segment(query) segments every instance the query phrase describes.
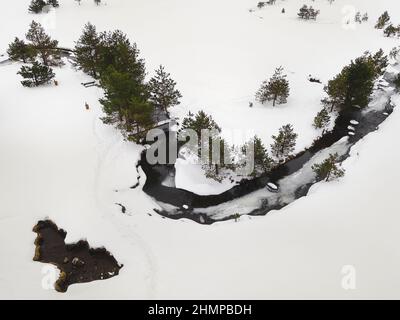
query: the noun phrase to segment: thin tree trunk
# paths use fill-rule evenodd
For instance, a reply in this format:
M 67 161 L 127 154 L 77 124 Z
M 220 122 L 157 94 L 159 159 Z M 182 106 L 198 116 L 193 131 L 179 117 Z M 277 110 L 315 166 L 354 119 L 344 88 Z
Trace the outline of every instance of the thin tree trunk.
M 328 182 L 331 174 L 332 168 L 328 173 L 328 174 L 325 181 Z

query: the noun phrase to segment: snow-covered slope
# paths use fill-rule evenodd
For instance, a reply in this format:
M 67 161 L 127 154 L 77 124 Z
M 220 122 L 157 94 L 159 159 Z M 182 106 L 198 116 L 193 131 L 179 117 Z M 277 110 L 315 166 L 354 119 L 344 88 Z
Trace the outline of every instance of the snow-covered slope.
M 129 189 L 138 181 L 135 166 L 141 147 L 123 141 L 117 130 L 100 123 L 101 110 L 97 100 L 103 94 L 96 88 L 85 89 L 79 83 L 90 79 L 68 65 L 56 70 L 59 86 L 34 89 L 23 88 L 16 73 L 20 64 L 0 65 L 0 298 L 285 298 L 395 298 L 400 296 L 400 259 L 398 226 L 400 222 L 397 185 L 400 175 L 394 166 L 400 161 L 397 137 L 400 114 L 397 109 L 380 129 L 353 148 L 352 157 L 344 163 L 347 176 L 339 182 L 314 186 L 310 195 L 277 212 L 261 218 L 241 218 L 241 221 L 202 226 L 189 221 L 174 221 L 163 219 L 151 211 L 158 206 L 139 189 Z M 137 42 L 150 72 L 162 63 L 177 81 L 184 97 L 183 104 L 172 112 L 178 116 L 203 108 L 212 114 L 223 129 L 253 129 L 267 144 L 282 124 L 293 123 L 299 136 L 298 150 L 308 145 L 318 133 L 311 126 L 312 119 L 320 107 L 319 101 L 323 94 L 322 86 L 306 81 L 309 74 L 326 81 L 338 72 L 343 66 L 366 50 L 389 49 L 398 44 L 398 39 L 387 39 L 372 26 L 383 10 L 389 10 L 395 22 L 400 23 L 400 6 L 397 0 L 366 1 L 362 0 L 338 0 L 331 6 L 325 1 L 277 1 L 277 6 L 250 13 L 258 1 L 107 0 L 105 5 L 97 7 L 90 1 L 83 0 L 80 7 L 75 1 L 60 0 L 61 7 L 49 15 L 34 16 L 27 13 L 28 0 L 20 0 L 9 6 L 0 19 L 0 55 L 15 36 L 23 36 L 33 18 L 49 26 L 48 32 L 64 46 L 71 47 L 88 20 L 103 30 L 121 29 Z M 35 234 L 30 230 L 37 221 L 48 216 L 68 232 L 68 243 L 84 237 L 94 246 L 105 245 L 124 266 L 119 276 L 109 280 L 71 286 L 65 295 L 42 289 L 44 265 L 32 261 Z M 289 103 L 281 108 L 255 105 L 251 110 L 248 106 L 260 84 L 280 64 L 286 68 L 292 89 Z M 349 30 L 343 22 L 345 14 L 341 9 L 352 4 L 356 10 L 369 13 L 370 22 Z M 322 10 L 318 22 L 302 22 L 295 18 L 298 7 L 307 2 Z M 349 264 L 356 268 L 357 290 L 346 291 L 341 287 L 342 267 Z M 115 203 L 123 203 L 128 207 L 125 215 Z M 88 112 L 84 107 L 85 101 L 92 107 Z M 281 7 L 286 7 L 286 15 L 281 14 Z

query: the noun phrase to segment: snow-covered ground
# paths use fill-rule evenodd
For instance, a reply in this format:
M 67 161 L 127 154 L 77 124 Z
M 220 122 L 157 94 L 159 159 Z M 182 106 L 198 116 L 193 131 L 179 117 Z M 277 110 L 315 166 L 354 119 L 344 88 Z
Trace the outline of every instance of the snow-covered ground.
M 239 222 L 226 222 L 205 227 L 186 220 L 174 221 L 162 218 L 151 211 L 158 206 L 139 189 L 129 189 L 139 179 L 135 166 L 141 147 L 125 142 L 116 130 L 101 123 L 98 99 L 103 93 L 97 88 L 84 89 L 79 83 L 91 79 L 70 68 L 69 64 L 55 71 L 60 85 L 34 89 L 23 88 L 17 75 L 20 64 L 0 65 L 0 298 L 78 299 L 97 298 L 400 298 L 399 206 L 397 185 L 400 175 L 396 167 L 400 160 L 397 138 L 400 113 L 397 109 L 377 132 L 369 135 L 352 149 L 352 156 L 343 164 L 348 174 L 338 182 L 318 184 L 311 189 L 310 195 L 264 217 L 256 218 L 242 217 Z M 351 60 L 367 50 L 390 49 L 398 44 L 399 39 L 388 39 L 372 27 L 383 10 L 388 10 L 396 24 L 400 23 L 400 5 L 397 0 L 366 1 L 362 0 L 336 0 L 332 6 L 326 1 L 277 1 L 277 6 L 250 13 L 258 1 L 130 0 L 107 0 L 105 5 L 98 7 L 88 0 L 79 7 L 75 1 L 60 0 L 61 7 L 48 15 L 33 16 L 27 13 L 28 0 L 14 2 L 0 16 L 0 55 L 15 36 L 22 37 L 33 17 L 49 26 L 48 32 L 64 46 L 72 47 L 84 24 L 90 20 L 100 30 L 122 29 L 138 44 L 150 72 L 162 63 L 177 81 L 184 97 L 182 105 L 173 110 L 174 115 L 183 116 L 190 110 L 204 109 L 211 114 L 223 129 L 253 130 L 269 145 L 271 136 L 284 124 L 292 122 L 299 136 L 298 151 L 309 145 L 318 133 L 310 125 L 320 106 L 319 101 L 323 94 L 322 85 L 307 82 L 309 73 L 325 82 Z M 108 280 L 71 286 L 66 295 L 43 289 L 42 282 L 46 266 L 32 261 L 35 235 L 31 230 L 37 220 L 50 217 L 67 232 L 68 243 L 85 237 L 92 246 L 106 246 L 124 266 L 119 276 Z M 260 84 L 279 64 L 284 66 L 291 84 L 291 96 L 287 105 L 277 108 L 255 105 L 252 109 L 248 106 Z M 349 4 L 359 11 L 369 13 L 370 21 L 351 29 L 342 22 Z M 322 12 L 316 23 L 296 20 L 297 10 L 304 3 L 311 3 Z M 347 265 L 355 266 L 356 274 L 356 290 L 343 290 L 341 269 Z M 123 203 L 127 208 L 125 215 L 115 203 Z M 92 107 L 85 111 L 85 101 Z M 283 6 L 287 14 L 280 14 Z

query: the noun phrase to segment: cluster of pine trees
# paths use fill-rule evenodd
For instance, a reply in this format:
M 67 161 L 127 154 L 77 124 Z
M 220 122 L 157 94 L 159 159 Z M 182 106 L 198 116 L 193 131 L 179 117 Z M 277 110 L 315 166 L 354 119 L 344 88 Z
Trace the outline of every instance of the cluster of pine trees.
M 330 80 L 325 88 L 328 98 L 322 100 L 324 107 L 317 115 L 314 120 L 314 127 L 325 131 L 331 120 L 330 113 L 335 110 L 340 111 L 352 108 L 365 108 L 369 104 L 374 87 L 374 83 L 377 78 L 383 75 L 385 69 L 388 63 L 388 58 L 381 49 L 374 54 L 368 52 L 353 61 L 340 72 L 334 79 Z M 327 181 L 344 176 L 345 171 L 338 166 L 339 158 L 338 154 L 330 154 L 328 158 L 321 163 L 315 164 L 312 168 L 316 175 L 318 180 L 325 180 Z M 398 80 L 400 88 L 400 74 Z
M 362 16 L 361 12 L 358 11 L 355 15 L 354 20 L 356 22 L 360 24 L 364 22 L 367 22 L 369 19 L 368 13 L 364 13 Z
M 308 7 L 307 5 L 303 5 L 299 10 L 298 16 L 300 19 L 309 20 L 316 20 L 317 16 L 320 14 L 320 10 L 315 10 L 312 6 Z
M 376 29 L 383 29 L 384 34 L 386 37 L 390 37 L 395 36 L 400 37 L 400 25 L 396 26 L 391 23 L 390 21 L 391 19 L 389 14 L 386 10 L 378 19 L 378 20 L 375 26 Z
M 257 7 L 260 9 L 264 8 L 267 5 L 274 5 L 276 2 L 276 0 L 267 0 L 269 1 L 262 2 L 258 2 Z
M 208 116 L 204 111 L 200 111 L 196 114 L 189 113 L 189 115 L 183 119 L 181 130 L 190 129 L 195 131 L 198 139 L 197 154 L 200 159 L 203 150 L 201 149 L 206 148 L 205 154 L 208 155 L 207 159 L 203 159 L 203 168 L 207 177 L 212 178 L 217 181 L 221 181 L 227 177 L 227 172 L 238 170 L 247 164 L 243 161 L 246 155 L 251 149 L 254 163 L 254 167 L 249 176 L 256 177 L 262 175 L 271 171 L 277 164 L 289 160 L 294 151 L 298 135 L 294 131 L 292 125 L 288 124 L 280 128 L 278 135 L 272 137 L 274 142 L 271 145 L 271 156 L 259 136 L 255 136 L 238 149 L 233 146 L 229 146 L 225 140 L 221 136 L 221 129 L 209 114 Z M 210 134 L 207 141 L 202 140 L 202 130 L 209 130 Z M 213 150 L 214 146 L 217 146 L 218 150 Z M 218 155 L 216 160 L 214 155 Z
M 59 6 L 59 4 L 58 0 L 46 0 L 48 1 L 41 0 L 32 0 L 29 6 L 28 11 L 32 13 L 41 13 L 44 9 L 45 7 L 50 6 L 56 8 L 60 7 Z
M 388 62 L 388 57 L 384 55 L 383 49 L 373 54 L 367 53 L 351 62 L 350 65 L 344 67 L 340 73 L 330 80 L 325 88 L 328 97 L 322 100 L 323 108 L 317 115 L 314 120 L 314 127 L 325 131 L 330 123 L 330 113 L 334 111 L 340 111 L 353 108 L 364 108 L 369 104 L 373 90 L 375 80 L 383 74 Z
M 14 41 L 9 46 L 7 53 L 10 59 L 14 61 L 20 61 L 28 64 L 32 64 L 32 66 L 23 66 L 19 73 L 25 80 L 21 82 L 25 86 L 31 87 L 49 83 L 54 78 L 54 74 L 50 66 L 58 66 L 62 65 L 61 56 L 58 47 L 58 41 L 53 39 L 48 35 L 46 33 L 44 28 L 38 23 L 33 20 L 26 35 L 27 42 L 16 37 Z
M 221 129 L 212 117 L 213 116 L 206 114 L 202 109 L 196 114 L 190 113 L 182 120 L 181 130 L 185 130 L 189 129 L 194 131 L 197 136 L 197 150 L 191 150 L 197 153 L 198 158 L 201 159 L 203 152 L 207 157 L 202 160 L 202 165 L 206 176 L 220 182 L 226 177 L 226 169 L 234 169 L 232 165 L 232 149 L 220 135 Z M 202 130 L 208 130 L 209 136 L 207 137 L 202 137 Z
M 94 25 L 88 23 L 84 28 L 83 33 L 76 44 L 75 51 L 76 62 L 82 70 L 98 80 L 105 93 L 104 98 L 100 100 L 105 114 L 103 121 L 108 124 L 113 124 L 122 131 L 127 138 L 137 141 L 141 139 L 148 130 L 154 126 L 153 116 L 155 108 L 161 109 L 166 112 L 171 107 L 179 104 L 182 96 L 176 88 L 176 83 L 161 65 L 156 74 L 149 82 L 145 81 L 146 74 L 145 63 L 139 56 L 139 51 L 135 43 L 131 43 L 125 34 L 120 31 L 98 33 Z

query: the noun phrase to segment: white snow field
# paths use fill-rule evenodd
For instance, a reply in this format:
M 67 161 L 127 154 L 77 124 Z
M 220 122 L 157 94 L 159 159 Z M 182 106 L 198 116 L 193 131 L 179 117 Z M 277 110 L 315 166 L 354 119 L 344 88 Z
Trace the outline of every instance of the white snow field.
M 118 131 L 101 123 L 100 89 L 82 87 L 80 83 L 91 79 L 67 64 L 55 70 L 60 85 L 31 89 L 22 87 L 17 73 L 21 64 L 0 65 L 0 298 L 5 299 L 127 299 L 222 298 L 227 299 L 324 298 L 345 299 L 368 298 L 400 298 L 400 210 L 398 190 L 400 154 L 398 141 L 400 113 L 397 109 L 379 128 L 353 147 L 350 158 L 343 163 L 347 175 L 339 181 L 314 185 L 307 196 L 280 210 L 258 218 L 243 217 L 237 222 L 232 221 L 206 226 L 185 220 L 176 221 L 162 218 L 152 211 L 158 206 L 139 189 L 129 189 L 139 178 L 135 166 L 142 147 L 124 141 Z M 15 36 L 23 37 L 32 18 L 43 23 L 61 46 L 72 47 L 86 21 L 91 21 L 100 31 L 120 29 L 139 45 L 150 75 L 159 64 L 163 64 L 176 80 L 183 95 L 182 105 L 173 110 L 174 116 L 183 116 L 189 111 L 203 109 L 210 113 L 224 130 L 254 130 L 269 146 L 271 137 L 283 124 L 292 123 L 299 134 L 297 152 L 308 146 L 319 133 L 311 127 L 312 120 L 319 108 L 324 86 L 307 81 L 309 73 L 325 82 L 340 71 L 342 67 L 367 50 L 375 51 L 382 47 L 386 52 L 399 43 L 399 39 L 387 38 L 373 27 L 379 15 L 387 9 L 396 25 L 400 23 L 400 3 L 396 0 L 337 0 L 331 5 L 325 0 L 278 0 L 277 5 L 250 13 L 249 9 L 257 7 L 257 0 L 218 1 L 170 0 L 107 0 L 105 5 L 96 7 L 92 1 L 82 0 L 81 7 L 73 0 L 60 0 L 61 7 L 47 15 L 27 14 L 28 0 L 12 2 L 0 15 L 0 56 Z M 108 280 L 70 286 L 66 294 L 58 293 L 48 285 L 49 265 L 33 262 L 35 234 L 31 231 L 37 220 L 50 218 L 68 232 L 67 243 L 86 238 L 92 246 L 105 246 L 124 266 L 119 276 Z M 291 95 L 287 105 L 280 107 L 249 105 L 260 84 L 280 65 L 284 66 L 291 84 Z M 299 21 L 295 16 L 302 4 L 311 4 L 322 11 L 316 22 Z M 371 20 L 352 29 L 345 22 L 349 7 L 369 14 Z M 342 287 L 346 270 L 355 271 L 355 288 Z M 123 203 L 127 208 L 125 215 L 115 203 Z M 392 101 L 399 106 L 400 98 L 397 94 Z M 188 187 L 191 179 L 182 178 Z M 85 111 L 85 101 L 92 107 Z M 145 177 L 140 171 L 142 186 Z

